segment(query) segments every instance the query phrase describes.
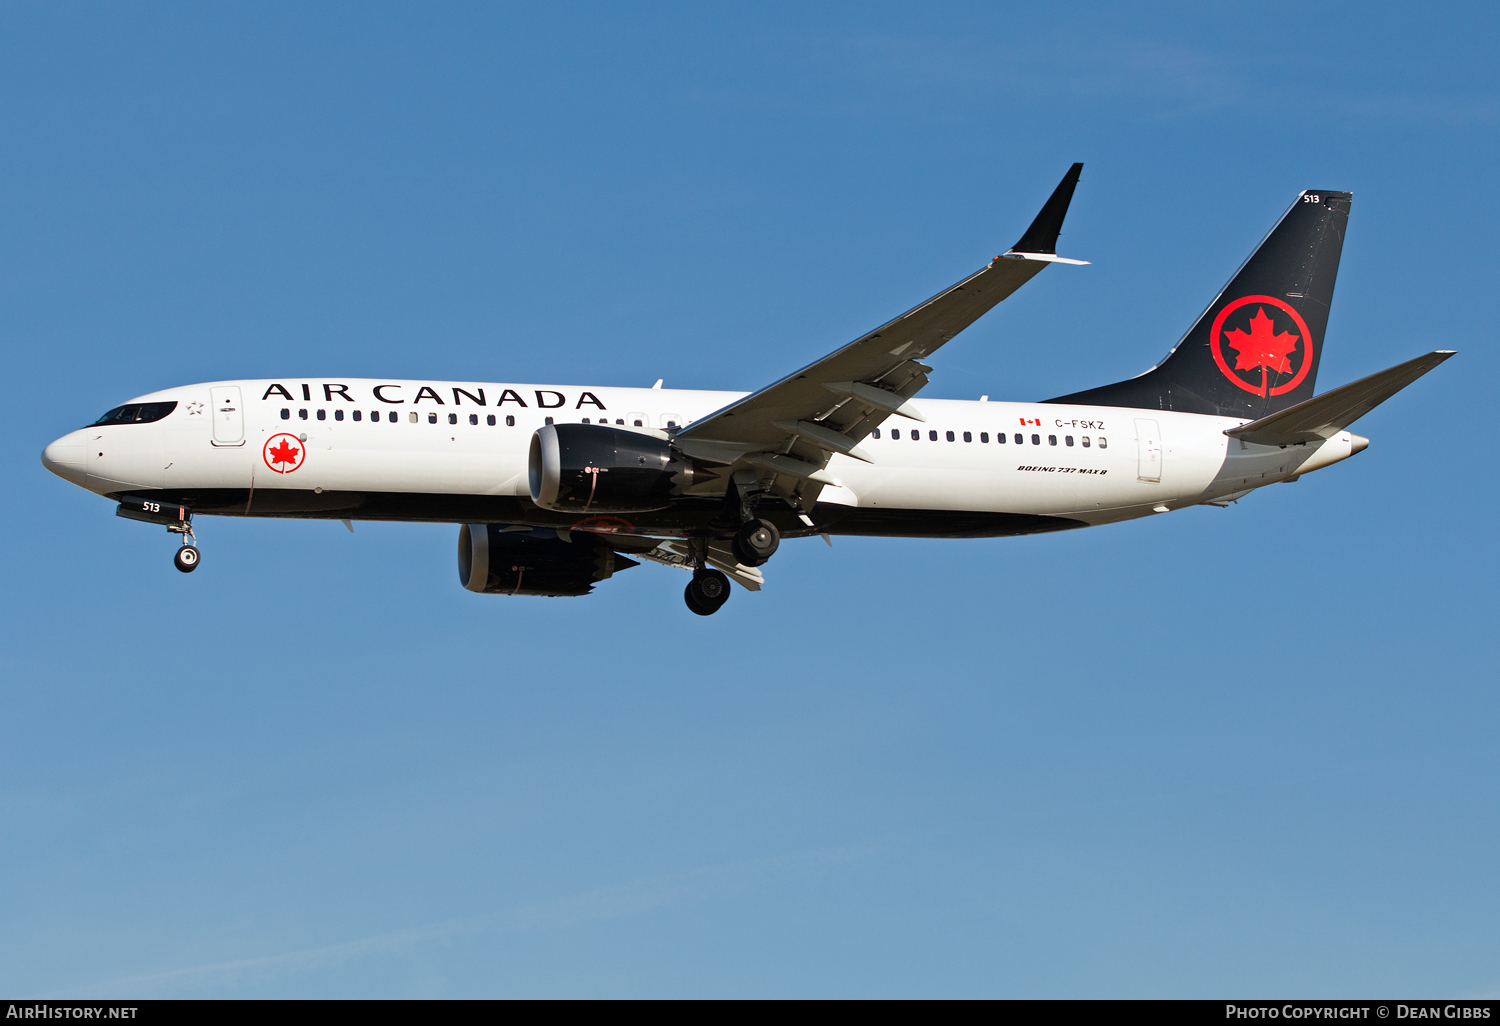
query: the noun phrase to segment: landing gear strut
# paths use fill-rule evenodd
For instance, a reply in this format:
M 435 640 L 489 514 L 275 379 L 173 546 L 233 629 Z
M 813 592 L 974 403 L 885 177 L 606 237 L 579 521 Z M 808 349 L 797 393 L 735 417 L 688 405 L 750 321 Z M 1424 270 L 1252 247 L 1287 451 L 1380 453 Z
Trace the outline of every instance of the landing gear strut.
M 704 616 L 710 615 L 717 611 L 728 599 L 731 586 L 728 577 L 717 569 L 703 568 L 694 571 L 693 578 L 685 590 L 685 600 L 689 609 L 696 614 Z

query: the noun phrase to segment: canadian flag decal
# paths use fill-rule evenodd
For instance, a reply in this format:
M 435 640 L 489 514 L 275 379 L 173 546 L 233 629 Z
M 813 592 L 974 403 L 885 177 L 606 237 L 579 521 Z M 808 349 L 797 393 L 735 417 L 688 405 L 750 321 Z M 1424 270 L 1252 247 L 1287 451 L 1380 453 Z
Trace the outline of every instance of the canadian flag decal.
M 1024 426 L 1029 425 L 1040 426 L 1041 422 L 1039 418 L 1020 418 L 1020 424 Z

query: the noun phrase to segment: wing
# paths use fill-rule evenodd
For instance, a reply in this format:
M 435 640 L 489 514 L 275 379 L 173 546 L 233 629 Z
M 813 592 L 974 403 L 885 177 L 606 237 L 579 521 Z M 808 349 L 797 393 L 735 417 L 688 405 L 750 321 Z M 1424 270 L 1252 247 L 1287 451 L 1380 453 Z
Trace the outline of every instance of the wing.
M 823 486 L 837 483 L 824 469 L 834 452 L 869 461 L 857 443 L 891 414 L 919 421 L 923 418 L 907 401 L 927 383 L 930 370 L 922 361 L 1053 262 L 1081 264 L 1055 255 L 1056 242 L 1083 165 L 1074 163 L 1017 244 L 982 269 L 897 318 L 797 372 L 690 425 L 675 436 L 674 443 L 691 457 L 754 472 L 760 487 L 792 500 L 795 506 L 810 506 Z

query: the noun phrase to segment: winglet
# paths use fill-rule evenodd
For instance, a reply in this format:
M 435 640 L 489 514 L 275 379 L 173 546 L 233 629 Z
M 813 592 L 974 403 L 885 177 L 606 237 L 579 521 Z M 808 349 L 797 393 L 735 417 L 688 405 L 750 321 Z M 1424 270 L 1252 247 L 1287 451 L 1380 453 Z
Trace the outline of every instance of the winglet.
M 1080 176 L 1083 164 L 1079 162 L 1072 165 L 1023 236 L 1011 249 L 1011 253 L 1056 255 L 1056 242 Z

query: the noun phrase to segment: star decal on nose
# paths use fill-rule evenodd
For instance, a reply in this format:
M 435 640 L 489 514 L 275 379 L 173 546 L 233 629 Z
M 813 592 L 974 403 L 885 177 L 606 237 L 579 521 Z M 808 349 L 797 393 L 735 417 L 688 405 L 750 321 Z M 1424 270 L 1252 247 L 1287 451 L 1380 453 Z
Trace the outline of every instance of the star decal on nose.
M 204 404 L 200 402 L 191 402 L 186 405 L 187 412 L 189 416 L 202 414 L 204 408 Z

